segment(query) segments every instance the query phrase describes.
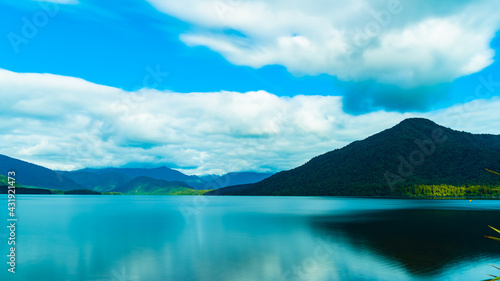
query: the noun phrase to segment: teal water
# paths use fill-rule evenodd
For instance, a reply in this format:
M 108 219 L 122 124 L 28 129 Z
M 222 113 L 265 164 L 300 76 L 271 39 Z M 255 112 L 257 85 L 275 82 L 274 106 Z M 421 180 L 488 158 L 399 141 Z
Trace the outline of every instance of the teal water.
M 466 280 L 483 280 L 488 278 L 487 274 L 500 274 L 497 270 L 487 264 L 500 265 L 500 243 L 483 237 L 496 234 L 486 225 L 500 226 L 500 201 L 429 200 L 299 197 L 218 197 L 160 196 L 45 196 L 25 195 L 17 197 L 16 262 L 16 274 L 9 274 L 7 262 L 8 247 L 6 238 L 7 228 L 2 226 L 0 234 L 1 266 L 0 280 L 66 281 L 81 280 L 125 281 L 136 280 L 202 280 L 206 281 L 275 280 Z M 1 195 L 0 204 L 5 224 L 8 213 L 6 196 Z

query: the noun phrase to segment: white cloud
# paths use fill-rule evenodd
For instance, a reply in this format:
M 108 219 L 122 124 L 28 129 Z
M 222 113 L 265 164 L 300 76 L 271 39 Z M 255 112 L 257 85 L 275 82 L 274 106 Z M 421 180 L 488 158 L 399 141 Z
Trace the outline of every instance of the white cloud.
M 405 114 L 380 111 L 357 116 L 346 114 L 342 109 L 342 97 L 330 96 L 311 96 L 279 97 L 264 91 L 241 93 L 234 92 L 190 93 L 185 94 L 145 89 L 135 92 L 128 92 L 110 87 L 98 85 L 76 78 L 45 74 L 16 73 L 0 69 L 0 98 L 2 105 L 0 116 L 0 153 L 57 169 L 70 169 L 88 167 L 120 166 L 132 163 L 139 165 L 176 165 L 189 173 L 222 173 L 232 171 L 256 170 L 260 171 L 289 169 L 304 163 L 312 157 L 366 137 L 392 126 L 407 117 L 418 116 L 427 117 L 452 128 L 479 133 L 496 133 L 500 123 L 500 99 L 477 100 L 443 110 L 422 114 Z
M 400 0 L 354 1 L 328 1 L 320 0 L 304 1 L 274 0 L 270 1 L 216 0 L 212 1 L 196 0 L 177 1 L 171 0 L 147 0 L 159 10 L 194 25 L 193 29 L 180 36 L 181 40 L 190 46 L 205 46 L 218 53 L 234 64 L 258 68 L 266 65 L 279 64 L 285 66 L 290 72 L 300 75 L 314 75 L 325 73 L 336 76 L 345 81 L 362 81 L 369 80 L 408 88 L 449 82 L 459 77 L 480 71 L 493 62 L 494 52 L 489 45 L 500 25 L 500 13 L 491 12 L 498 8 L 498 0 L 466 1 L 418 1 Z

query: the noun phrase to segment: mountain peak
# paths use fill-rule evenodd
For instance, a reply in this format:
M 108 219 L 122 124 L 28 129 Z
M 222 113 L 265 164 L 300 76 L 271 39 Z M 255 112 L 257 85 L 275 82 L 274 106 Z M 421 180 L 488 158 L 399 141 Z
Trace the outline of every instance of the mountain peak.
M 431 120 L 424 118 L 407 118 L 391 128 L 374 135 L 368 138 L 377 139 L 382 142 L 393 141 L 397 139 L 416 139 L 427 138 L 431 137 L 436 134 L 452 133 L 453 130 L 442 126 L 436 123 Z
M 417 123 L 424 124 L 432 124 L 437 125 L 436 123 L 429 119 L 420 117 L 409 117 L 411 118 L 407 118 L 400 122 L 400 124 L 410 123 L 417 124 Z
M 399 194 L 403 189 L 419 185 L 484 186 L 499 186 L 498 179 L 484 170 L 490 167 L 500 167 L 500 135 L 478 135 L 449 129 L 424 118 L 408 118 L 391 128 L 346 146 L 315 157 L 303 165 L 292 170 L 281 172 L 262 181 L 251 185 L 224 188 L 218 191 L 219 194 L 248 195 L 326 195 L 330 196 L 346 195 L 357 196 Z

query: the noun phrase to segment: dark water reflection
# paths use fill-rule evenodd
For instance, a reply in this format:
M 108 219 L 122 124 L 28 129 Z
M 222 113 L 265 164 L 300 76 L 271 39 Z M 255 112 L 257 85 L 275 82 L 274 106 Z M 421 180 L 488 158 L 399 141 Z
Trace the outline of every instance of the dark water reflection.
M 500 211 L 457 210 L 401 209 L 366 213 L 359 213 L 354 215 L 335 217 L 322 216 L 311 220 L 311 226 L 324 235 L 329 235 L 340 237 L 355 248 L 359 252 L 368 251 L 392 260 L 396 261 L 411 273 L 416 275 L 427 276 L 439 275 L 448 268 L 472 260 L 496 256 L 500 255 L 500 244 L 484 238 L 484 234 L 494 234 L 485 227 L 495 222 L 500 222 Z
M 487 264 L 500 264 L 500 243 L 483 237 L 494 234 L 486 225 L 500 226 L 500 203 L 496 201 L 455 201 L 298 197 L 217 197 L 199 198 L 186 196 L 158 197 L 150 196 L 22 196 L 18 199 L 17 258 L 17 271 L 15 275 L 7 273 L 6 258 L 0 261 L 3 265 L 0 280 L 72 281 L 189 280 L 219 281 L 248 280 L 360 280 L 482 280 L 498 271 Z M 7 255 L 8 245 L 2 235 L 7 232 L 3 226 L 0 233 L 0 257 Z M 0 206 L 7 206 L 6 197 L 0 197 Z

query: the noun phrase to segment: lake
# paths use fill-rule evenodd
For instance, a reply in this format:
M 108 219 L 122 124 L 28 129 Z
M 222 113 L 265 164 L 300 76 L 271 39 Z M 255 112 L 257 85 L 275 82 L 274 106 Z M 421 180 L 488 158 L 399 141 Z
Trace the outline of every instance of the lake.
M 366 198 L 312 197 L 245 197 L 161 196 L 54 196 L 20 195 L 17 199 L 16 258 L 16 274 L 7 272 L 7 198 L 2 194 L 0 202 L 5 224 L 0 233 L 2 271 L 0 280 L 70 281 L 191 280 L 217 281 L 274 280 L 357 280 L 483 280 L 488 278 L 487 274 L 500 274 L 490 263 L 500 266 L 500 243 L 483 236 L 496 234 L 487 225 L 500 227 L 500 201 L 370 199 Z

